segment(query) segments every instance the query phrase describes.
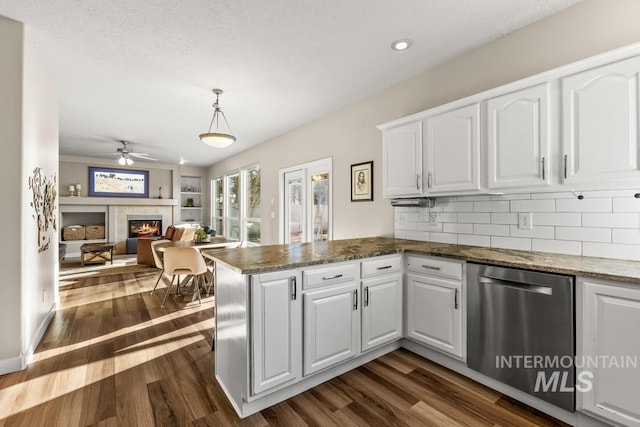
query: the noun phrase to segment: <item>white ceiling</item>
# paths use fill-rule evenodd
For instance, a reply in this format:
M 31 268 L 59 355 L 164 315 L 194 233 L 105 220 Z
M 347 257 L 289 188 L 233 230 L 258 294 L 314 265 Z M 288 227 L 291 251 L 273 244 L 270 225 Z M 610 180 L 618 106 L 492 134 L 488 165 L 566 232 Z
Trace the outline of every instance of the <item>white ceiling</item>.
M 130 141 L 132 151 L 147 152 L 164 163 L 176 164 L 181 159 L 194 166 L 207 166 L 370 95 L 458 55 L 575 4 L 579 0 L 197 0 L 179 1 L 155 0 L 0 0 L 0 14 L 26 24 L 58 89 L 60 108 L 60 155 L 112 157 L 121 139 Z M 213 87 L 225 90 L 219 102 L 238 141 L 226 149 L 209 148 L 199 141 L 198 134 L 207 131 L 212 113 Z M 413 47 L 404 53 L 390 50 L 390 43 L 398 38 L 413 38 Z

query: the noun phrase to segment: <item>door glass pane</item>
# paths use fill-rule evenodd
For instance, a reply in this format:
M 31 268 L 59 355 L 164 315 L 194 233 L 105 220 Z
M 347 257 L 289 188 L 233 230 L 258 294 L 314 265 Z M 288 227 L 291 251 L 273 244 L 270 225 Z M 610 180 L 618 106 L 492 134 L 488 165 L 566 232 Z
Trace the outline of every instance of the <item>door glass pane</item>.
M 214 228 L 216 231 L 216 235 L 219 236 L 224 235 L 223 224 L 223 219 L 221 218 L 215 218 L 214 221 Z
M 260 221 L 256 221 L 248 220 L 247 223 L 247 241 L 252 243 L 256 243 L 259 244 L 260 242 Z
M 239 203 L 239 174 L 238 173 L 227 176 L 227 193 L 228 217 L 239 218 L 240 214 Z
M 227 237 L 232 240 L 240 240 L 240 223 L 239 219 L 228 219 L 226 222 Z
M 328 186 L 329 180 L 329 175 L 327 172 L 312 175 L 311 180 L 313 198 L 312 203 L 313 241 L 317 241 L 328 240 L 329 220 L 328 210 L 329 202 L 329 190 Z
M 224 202 L 223 179 L 219 178 L 214 180 L 214 198 L 215 196 L 214 205 L 214 217 L 223 217 L 223 200 Z
M 247 170 L 247 217 L 252 218 L 260 218 L 260 202 L 261 180 L 260 169 L 259 165 Z
M 288 182 L 288 222 L 289 243 L 298 243 L 303 241 L 302 218 L 302 179 L 295 179 Z

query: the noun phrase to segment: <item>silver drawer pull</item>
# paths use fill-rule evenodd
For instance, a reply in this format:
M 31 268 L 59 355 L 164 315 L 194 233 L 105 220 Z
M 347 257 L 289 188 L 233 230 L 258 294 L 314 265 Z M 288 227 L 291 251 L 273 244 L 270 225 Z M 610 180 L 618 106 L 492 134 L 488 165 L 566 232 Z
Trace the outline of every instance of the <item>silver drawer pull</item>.
M 330 280 L 340 278 L 344 275 L 342 274 L 336 274 L 338 275 L 330 276 L 326 276 L 321 279 L 323 280 Z
M 438 271 L 442 268 L 433 266 L 426 265 L 422 265 L 423 268 L 429 269 L 433 270 Z
M 392 266 L 390 265 L 385 266 L 377 267 L 377 270 L 384 270 L 392 268 Z

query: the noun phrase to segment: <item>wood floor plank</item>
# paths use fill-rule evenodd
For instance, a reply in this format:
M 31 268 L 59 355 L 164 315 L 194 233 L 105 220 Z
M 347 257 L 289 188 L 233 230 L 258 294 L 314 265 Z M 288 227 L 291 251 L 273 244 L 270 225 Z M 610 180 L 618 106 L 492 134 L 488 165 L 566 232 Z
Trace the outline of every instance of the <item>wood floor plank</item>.
M 119 273 L 117 268 L 109 268 L 106 274 L 97 273 L 91 276 L 65 277 L 60 283 L 60 306 L 26 370 L 0 376 L 0 426 L 141 426 L 168 425 L 265 427 L 276 426 L 446 426 L 532 425 L 561 426 L 560 422 L 408 351 L 400 349 L 254 415 L 240 420 L 215 378 L 214 355 L 210 350 L 214 324 L 215 296 L 203 298 L 203 305 L 186 305 L 182 299 L 171 295 L 164 310 L 160 308 L 166 284 L 162 284 L 154 295 L 150 294 L 159 270 L 128 267 Z

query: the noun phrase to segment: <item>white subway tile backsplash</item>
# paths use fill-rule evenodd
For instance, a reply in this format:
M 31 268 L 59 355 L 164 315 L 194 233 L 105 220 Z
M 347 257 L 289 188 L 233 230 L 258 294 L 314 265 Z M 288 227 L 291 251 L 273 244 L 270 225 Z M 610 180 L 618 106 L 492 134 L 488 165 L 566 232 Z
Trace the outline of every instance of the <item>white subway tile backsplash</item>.
M 510 206 L 510 201 L 484 201 L 480 202 L 474 202 L 474 212 L 509 212 Z
M 554 239 L 555 235 L 555 228 L 550 226 L 533 226 L 532 229 L 519 229 L 517 225 L 510 225 L 510 237 L 523 237 L 543 239 Z
M 517 224 L 518 220 L 517 213 L 491 213 L 491 224 Z
M 440 232 L 442 231 L 443 225 L 442 223 L 438 223 L 437 225 L 433 225 L 428 222 L 418 222 L 417 225 L 417 231 Z
M 583 256 L 623 259 L 628 260 L 640 261 L 640 246 L 636 245 L 612 244 L 583 242 Z
M 458 237 L 458 244 L 475 246 L 490 247 L 491 245 L 491 237 L 489 236 L 472 235 L 466 234 L 459 234 Z
M 582 227 L 556 227 L 556 240 L 564 240 L 583 241 L 594 242 L 611 243 L 612 235 L 610 228 Z
M 531 239 L 523 238 L 504 237 L 492 236 L 491 239 L 491 247 L 498 248 L 508 249 L 519 250 L 531 251 Z
M 612 238 L 611 242 L 615 244 L 631 244 L 640 245 L 640 229 L 612 229 Z
M 511 201 L 511 212 L 555 212 L 556 199 L 550 200 L 515 200 Z
M 532 249 L 533 251 L 554 253 L 576 255 L 581 255 L 582 251 L 582 246 L 581 242 L 539 239 L 532 239 Z
M 556 212 L 612 212 L 612 198 L 601 198 L 581 199 L 574 198 L 572 199 L 562 199 L 556 200 Z
M 429 232 L 419 231 L 407 231 L 406 234 L 406 239 L 416 240 L 423 241 L 429 241 Z
M 468 224 L 448 223 L 444 223 L 443 227 L 443 231 L 446 233 L 471 234 L 473 234 L 473 224 Z
M 613 212 L 640 212 L 640 200 L 632 197 L 625 198 L 613 198 Z
M 437 199 L 436 207 L 431 209 L 432 214 L 437 214 L 437 225 L 429 224 L 429 210 L 425 208 L 395 207 L 394 236 L 398 238 L 478 246 L 612 258 L 640 260 L 640 200 L 633 197 L 638 190 L 600 190 L 581 192 L 564 192 L 503 195 L 458 196 Z M 518 212 L 531 212 L 533 228 L 529 231 L 518 228 Z M 576 198 L 577 193 L 586 196 L 581 200 Z
M 452 244 L 457 244 L 458 235 L 456 234 L 440 233 L 430 233 L 430 235 L 429 240 L 433 242 L 447 243 Z
M 470 201 L 463 202 L 455 201 L 450 202 L 446 202 L 441 204 L 442 212 L 473 212 L 474 202 Z
M 474 224 L 473 226 L 474 234 L 479 235 L 505 236 L 509 236 L 509 225 L 485 224 Z
M 537 212 L 532 214 L 532 222 L 533 226 L 539 225 L 562 226 L 580 226 L 582 223 L 582 215 L 579 213 L 541 213 Z
M 489 224 L 491 220 L 491 213 L 468 213 L 458 213 L 458 223 L 482 223 Z
M 582 225 L 588 227 L 628 228 L 640 228 L 640 213 L 582 213 Z

